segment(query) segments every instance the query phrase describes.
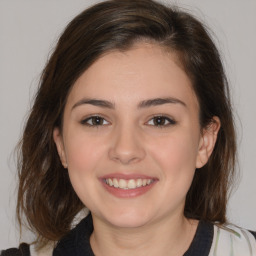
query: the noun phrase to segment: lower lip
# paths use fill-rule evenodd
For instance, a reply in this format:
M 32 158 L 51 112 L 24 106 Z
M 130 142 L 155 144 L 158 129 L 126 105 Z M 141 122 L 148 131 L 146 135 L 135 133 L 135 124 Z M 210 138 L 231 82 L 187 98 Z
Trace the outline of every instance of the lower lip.
M 123 198 L 132 198 L 140 196 L 144 194 L 150 190 L 155 185 L 156 181 L 148 185 L 137 188 L 131 189 L 127 189 L 115 188 L 114 186 L 110 186 L 105 183 L 103 179 L 102 181 L 101 181 L 105 189 L 110 193 L 116 197 Z

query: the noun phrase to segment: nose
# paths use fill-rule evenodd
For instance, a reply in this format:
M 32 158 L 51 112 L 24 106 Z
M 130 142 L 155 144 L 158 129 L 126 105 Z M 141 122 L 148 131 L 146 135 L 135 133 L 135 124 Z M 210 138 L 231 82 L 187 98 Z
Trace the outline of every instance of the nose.
M 109 156 L 112 160 L 120 163 L 124 165 L 126 165 L 139 162 L 144 159 L 144 158 L 146 154 L 143 144 L 142 137 L 136 129 L 131 127 L 119 127 L 121 128 L 115 130 L 114 133 L 113 139 L 109 151 Z

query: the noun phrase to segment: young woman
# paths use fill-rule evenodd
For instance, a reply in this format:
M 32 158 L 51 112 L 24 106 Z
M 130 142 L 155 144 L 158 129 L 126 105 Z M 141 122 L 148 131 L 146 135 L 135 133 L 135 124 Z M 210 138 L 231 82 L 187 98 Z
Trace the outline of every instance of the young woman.
M 199 256 L 214 255 L 256 255 L 255 233 L 227 224 L 226 209 L 228 194 L 235 172 L 234 168 L 236 151 L 235 134 L 228 87 L 219 54 L 207 31 L 199 21 L 190 15 L 179 10 L 170 8 L 150 0 L 129 1 L 113 0 L 100 3 L 82 12 L 66 28 L 44 70 L 39 88 L 21 142 L 21 155 L 19 165 L 19 185 L 17 211 L 19 223 L 25 215 L 27 223 L 37 236 L 34 246 L 22 244 L 19 249 L 4 250 L 1 255 L 21 255 L 46 254 L 44 248 L 53 247 L 48 255 L 95 255 L 99 256 L 120 255 L 174 255 Z M 74 225 L 74 218 L 86 209 L 90 212 L 78 225 Z

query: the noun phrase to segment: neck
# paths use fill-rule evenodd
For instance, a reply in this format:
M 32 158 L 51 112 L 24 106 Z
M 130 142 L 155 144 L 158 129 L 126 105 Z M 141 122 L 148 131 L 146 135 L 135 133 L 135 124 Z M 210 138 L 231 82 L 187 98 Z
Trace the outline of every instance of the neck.
M 164 218 L 157 222 L 140 227 L 132 228 L 124 228 L 116 227 L 102 221 L 95 216 L 93 216 L 94 230 L 90 240 L 93 251 L 98 256 L 105 256 L 120 255 L 124 256 L 137 255 L 143 256 L 160 255 L 175 255 L 179 256 L 184 254 L 187 250 L 193 239 L 198 223 L 196 220 L 189 220 L 182 216 L 175 218 Z

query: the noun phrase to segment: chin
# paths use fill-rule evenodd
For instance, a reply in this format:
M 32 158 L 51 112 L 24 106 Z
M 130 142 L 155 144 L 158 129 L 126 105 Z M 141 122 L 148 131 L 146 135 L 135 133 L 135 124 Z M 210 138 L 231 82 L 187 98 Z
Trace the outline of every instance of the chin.
M 111 211 L 110 214 L 104 214 L 102 217 L 104 220 L 113 226 L 120 228 L 136 228 L 141 227 L 147 224 L 150 220 L 151 219 L 147 212 L 136 211 L 134 209 L 130 211 L 126 210 L 115 212 Z
M 138 228 L 143 226 L 148 222 L 142 217 L 138 218 L 134 217 L 126 218 L 120 217 L 118 218 L 117 218 L 109 220 L 109 223 L 114 226 L 120 228 Z

